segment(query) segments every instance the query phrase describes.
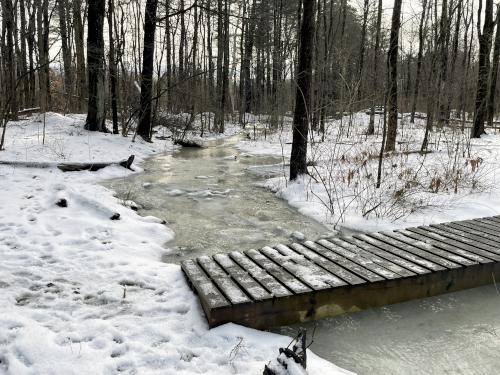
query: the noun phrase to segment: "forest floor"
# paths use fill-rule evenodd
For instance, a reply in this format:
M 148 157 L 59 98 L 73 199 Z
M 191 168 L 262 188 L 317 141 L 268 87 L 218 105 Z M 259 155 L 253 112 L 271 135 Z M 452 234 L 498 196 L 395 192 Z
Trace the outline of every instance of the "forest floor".
M 366 136 L 369 116 L 363 113 L 356 113 L 352 117 L 346 116 L 341 120 L 327 121 L 324 143 L 320 134 L 314 133 L 309 144 L 308 159 L 310 176 L 304 177 L 293 183 L 288 182 L 286 177 L 289 166 L 285 165 L 283 176 L 267 180 L 263 184 L 301 212 L 331 227 L 365 231 L 387 230 L 457 220 L 475 218 L 500 214 L 500 135 L 490 128 L 480 139 L 469 140 L 469 128 L 462 132 L 459 125 L 436 128 L 429 136 L 428 153 L 419 153 L 425 131 L 425 120 L 419 119 L 412 125 L 407 115 L 403 115 L 399 122 L 396 151 L 384 155 L 380 189 L 375 188 L 382 137 L 381 117 L 376 116 L 375 135 Z M 251 154 L 284 156 L 285 161 L 290 154 L 292 135 L 290 118 L 285 118 L 282 129 L 270 134 L 256 133 L 256 139 L 242 141 L 237 146 L 243 151 Z M 247 127 L 253 139 L 253 126 L 263 127 L 255 117 Z
M 266 363 L 277 356 L 279 347 L 287 346 L 291 338 L 229 324 L 209 330 L 197 299 L 188 287 L 179 266 L 160 262 L 161 254 L 165 251 L 163 244 L 175 235 L 155 217 L 140 217 L 98 182 L 132 173 L 119 166 L 111 166 L 96 172 L 63 172 L 55 168 L 27 168 L 2 165 L 0 169 L 0 374 L 116 374 L 260 374 Z M 0 160 L 69 162 L 118 161 L 134 154 L 136 159 L 135 170 L 140 171 L 140 161 L 156 153 L 174 151 L 171 140 L 157 140 L 152 144 L 115 135 L 83 131 L 83 116 L 64 116 L 51 113 L 46 116 L 45 145 L 41 119 L 16 122 L 8 124 L 5 151 L 0 152 Z M 309 352 L 308 368 L 309 374 L 337 374 L 348 373 Z M 66 199 L 67 207 L 59 207 L 56 202 Z M 120 220 L 109 220 L 116 213 L 120 214 Z

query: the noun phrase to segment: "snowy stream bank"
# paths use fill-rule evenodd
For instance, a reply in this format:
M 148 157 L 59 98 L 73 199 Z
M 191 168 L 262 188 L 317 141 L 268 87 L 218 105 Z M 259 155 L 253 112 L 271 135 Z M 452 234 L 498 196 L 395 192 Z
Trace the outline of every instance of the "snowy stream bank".
M 230 324 L 209 331 L 196 298 L 187 286 L 178 265 L 161 263 L 162 245 L 175 234 L 154 217 L 142 217 L 122 205 L 112 192 L 98 184 L 102 180 L 123 176 L 129 172 L 120 167 L 111 167 L 95 172 L 78 172 L 64 173 L 56 169 L 17 168 L 0 166 L 0 374 L 196 374 L 258 374 L 269 361 L 276 356 L 279 347 L 289 345 L 289 337 L 253 330 Z M 169 141 L 157 141 L 153 144 L 131 143 L 129 138 L 83 131 L 82 117 L 48 114 L 45 142 L 42 146 L 42 123 L 35 121 L 25 121 L 9 124 L 5 149 L 0 155 L 3 160 L 56 161 L 105 161 L 120 160 L 134 153 L 138 162 L 153 154 L 174 149 Z M 337 374 L 348 373 L 309 352 L 309 374 Z M 64 208 L 55 205 L 63 197 L 69 205 Z M 114 213 L 120 213 L 120 220 L 109 220 Z

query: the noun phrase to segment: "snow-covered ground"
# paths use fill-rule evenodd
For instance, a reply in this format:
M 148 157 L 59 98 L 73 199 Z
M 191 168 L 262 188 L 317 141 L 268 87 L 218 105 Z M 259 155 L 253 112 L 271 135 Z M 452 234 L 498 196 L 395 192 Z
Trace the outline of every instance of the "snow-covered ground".
M 369 117 L 363 113 L 356 113 L 350 120 L 347 115 L 341 120 L 328 121 L 326 129 L 325 142 L 320 142 L 321 135 L 314 133 L 314 144 L 310 142 L 308 160 L 314 166 L 308 167 L 312 177 L 304 177 L 293 183 L 288 182 L 285 177 L 270 179 L 265 184 L 302 213 L 328 225 L 364 231 L 387 230 L 434 223 L 496 215 L 500 214 L 500 191 L 499 187 L 500 165 L 500 135 L 492 133 L 473 140 L 468 137 L 470 129 L 461 132 L 459 126 L 454 130 L 449 127 L 431 132 L 428 149 L 432 152 L 422 155 L 416 152 L 420 150 L 425 128 L 425 120 L 416 120 L 416 124 L 410 124 L 407 115 L 400 119 L 396 151 L 384 157 L 380 190 L 375 188 L 377 176 L 378 156 L 381 144 L 381 119 L 376 116 L 376 136 L 365 136 Z M 246 140 L 237 145 L 243 152 L 260 155 L 276 155 L 287 159 L 291 150 L 291 118 L 285 118 L 283 130 L 264 136 L 258 132 L 255 140 Z M 247 127 L 253 138 L 252 124 Z
M 130 172 L 118 166 L 109 167 L 96 172 L 78 172 L 64 173 L 56 168 L 38 169 L 1 165 L 0 170 L 0 374 L 242 374 L 262 374 L 263 366 L 277 356 L 278 348 L 289 344 L 291 338 L 229 324 L 209 331 L 197 299 L 187 286 L 179 266 L 160 262 L 164 244 L 175 234 L 153 217 L 141 217 L 123 205 L 111 192 L 98 184 L 101 180 L 125 175 Z M 0 160 L 73 162 L 78 161 L 116 161 L 136 154 L 136 164 L 153 153 L 173 151 L 171 141 L 158 139 L 152 144 L 115 135 L 83 131 L 83 116 L 66 116 L 47 113 L 45 139 L 43 146 L 43 124 L 39 121 L 24 121 L 8 124 L 5 150 L 0 152 Z M 308 352 L 308 374 L 337 374 L 348 373 Z M 55 204 L 62 199 L 67 199 L 67 208 Z M 120 220 L 109 220 L 116 213 L 120 214 Z

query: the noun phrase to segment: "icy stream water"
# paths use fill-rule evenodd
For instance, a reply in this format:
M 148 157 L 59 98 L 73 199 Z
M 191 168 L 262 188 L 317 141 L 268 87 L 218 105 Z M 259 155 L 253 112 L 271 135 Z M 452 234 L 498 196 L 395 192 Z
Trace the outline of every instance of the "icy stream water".
M 299 327 L 306 328 L 311 335 L 317 324 L 311 350 L 339 366 L 363 375 L 440 375 L 444 374 L 465 375 L 489 375 L 500 374 L 500 295 L 494 285 L 490 285 L 435 297 L 428 298 L 321 320 L 317 322 L 276 329 L 275 332 L 294 336 Z
M 143 215 L 151 215 L 166 221 L 168 226 L 175 232 L 175 240 L 165 245 L 171 250 L 164 256 L 163 261 L 177 263 L 184 259 L 202 255 L 237 250 L 246 250 L 279 243 L 288 243 L 294 240 L 293 233 L 298 232 L 312 240 L 333 234 L 321 224 L 300 214 L 271 192 L 256 185 L 269 177 L 284 173 L 282 159 L 275 157 L 251 156 L 243 154 L 234 147 L 242 136 L 235 136 L 225 140 L 207 142 L 205 148 L 183 148 L 171 154 L 155 156 L 143 164 L 144 173 L 136 174 L 123 179 L 112 180 L 105 184 L 118 193 L 119 197 L 132 200 L 144 208 L 139 211 Z
M 299 214 L 272 193 L 255 185 L 267 177 L 282 173 L 281 158 L 249 156 L 241 153 L 234 147 L 239 138 L 235 137 L 228 140 L 211 142 L 204 149 L 184 148 L 170 155 L 161 155 L 151 158 L 143 165 L 145 172 L 122 179 L 109 181 L 106 185 L 114 189 L 121 197 L 131 199 L 142 206 L 141 214 L 155 216 L 165 220 L 175 233 L 175 240 L 165 245 L 170 249 L 164 257 L 163 261 L 178 263 L 183 259 L 208 254 L 261 247 L 265 245 L 294 241 L 292 233 L 298 230 L 311 240 L 331 234 L 324 226 Z M 311 349 L 317 354 L 344 368 L 363 375 L 452 374 L 483 375 L 500 374 L 500 295 L 494 285 L 345 315 L 305 324 L 275 329 L 275 332 L 294 336 L 300 327 L 306 327 L 310 335 L 315 330 L 314 340 Z

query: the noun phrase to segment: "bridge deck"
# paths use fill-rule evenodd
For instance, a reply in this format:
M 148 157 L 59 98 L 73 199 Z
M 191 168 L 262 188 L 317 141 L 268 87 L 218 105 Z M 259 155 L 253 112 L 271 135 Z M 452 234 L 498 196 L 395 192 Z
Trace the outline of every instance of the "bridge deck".
M 190 285 L 198 295 L 210 326 L 233 322 L 256 328 L 265 328 L 320 318 L 469 288 L 491 283 L 500 278 L 500 216 L 413 228 L 397 231 L 366 234 L 304 242 L 263 248 L 259 250 L 238 251 L 183 261 L 181 267 Z

